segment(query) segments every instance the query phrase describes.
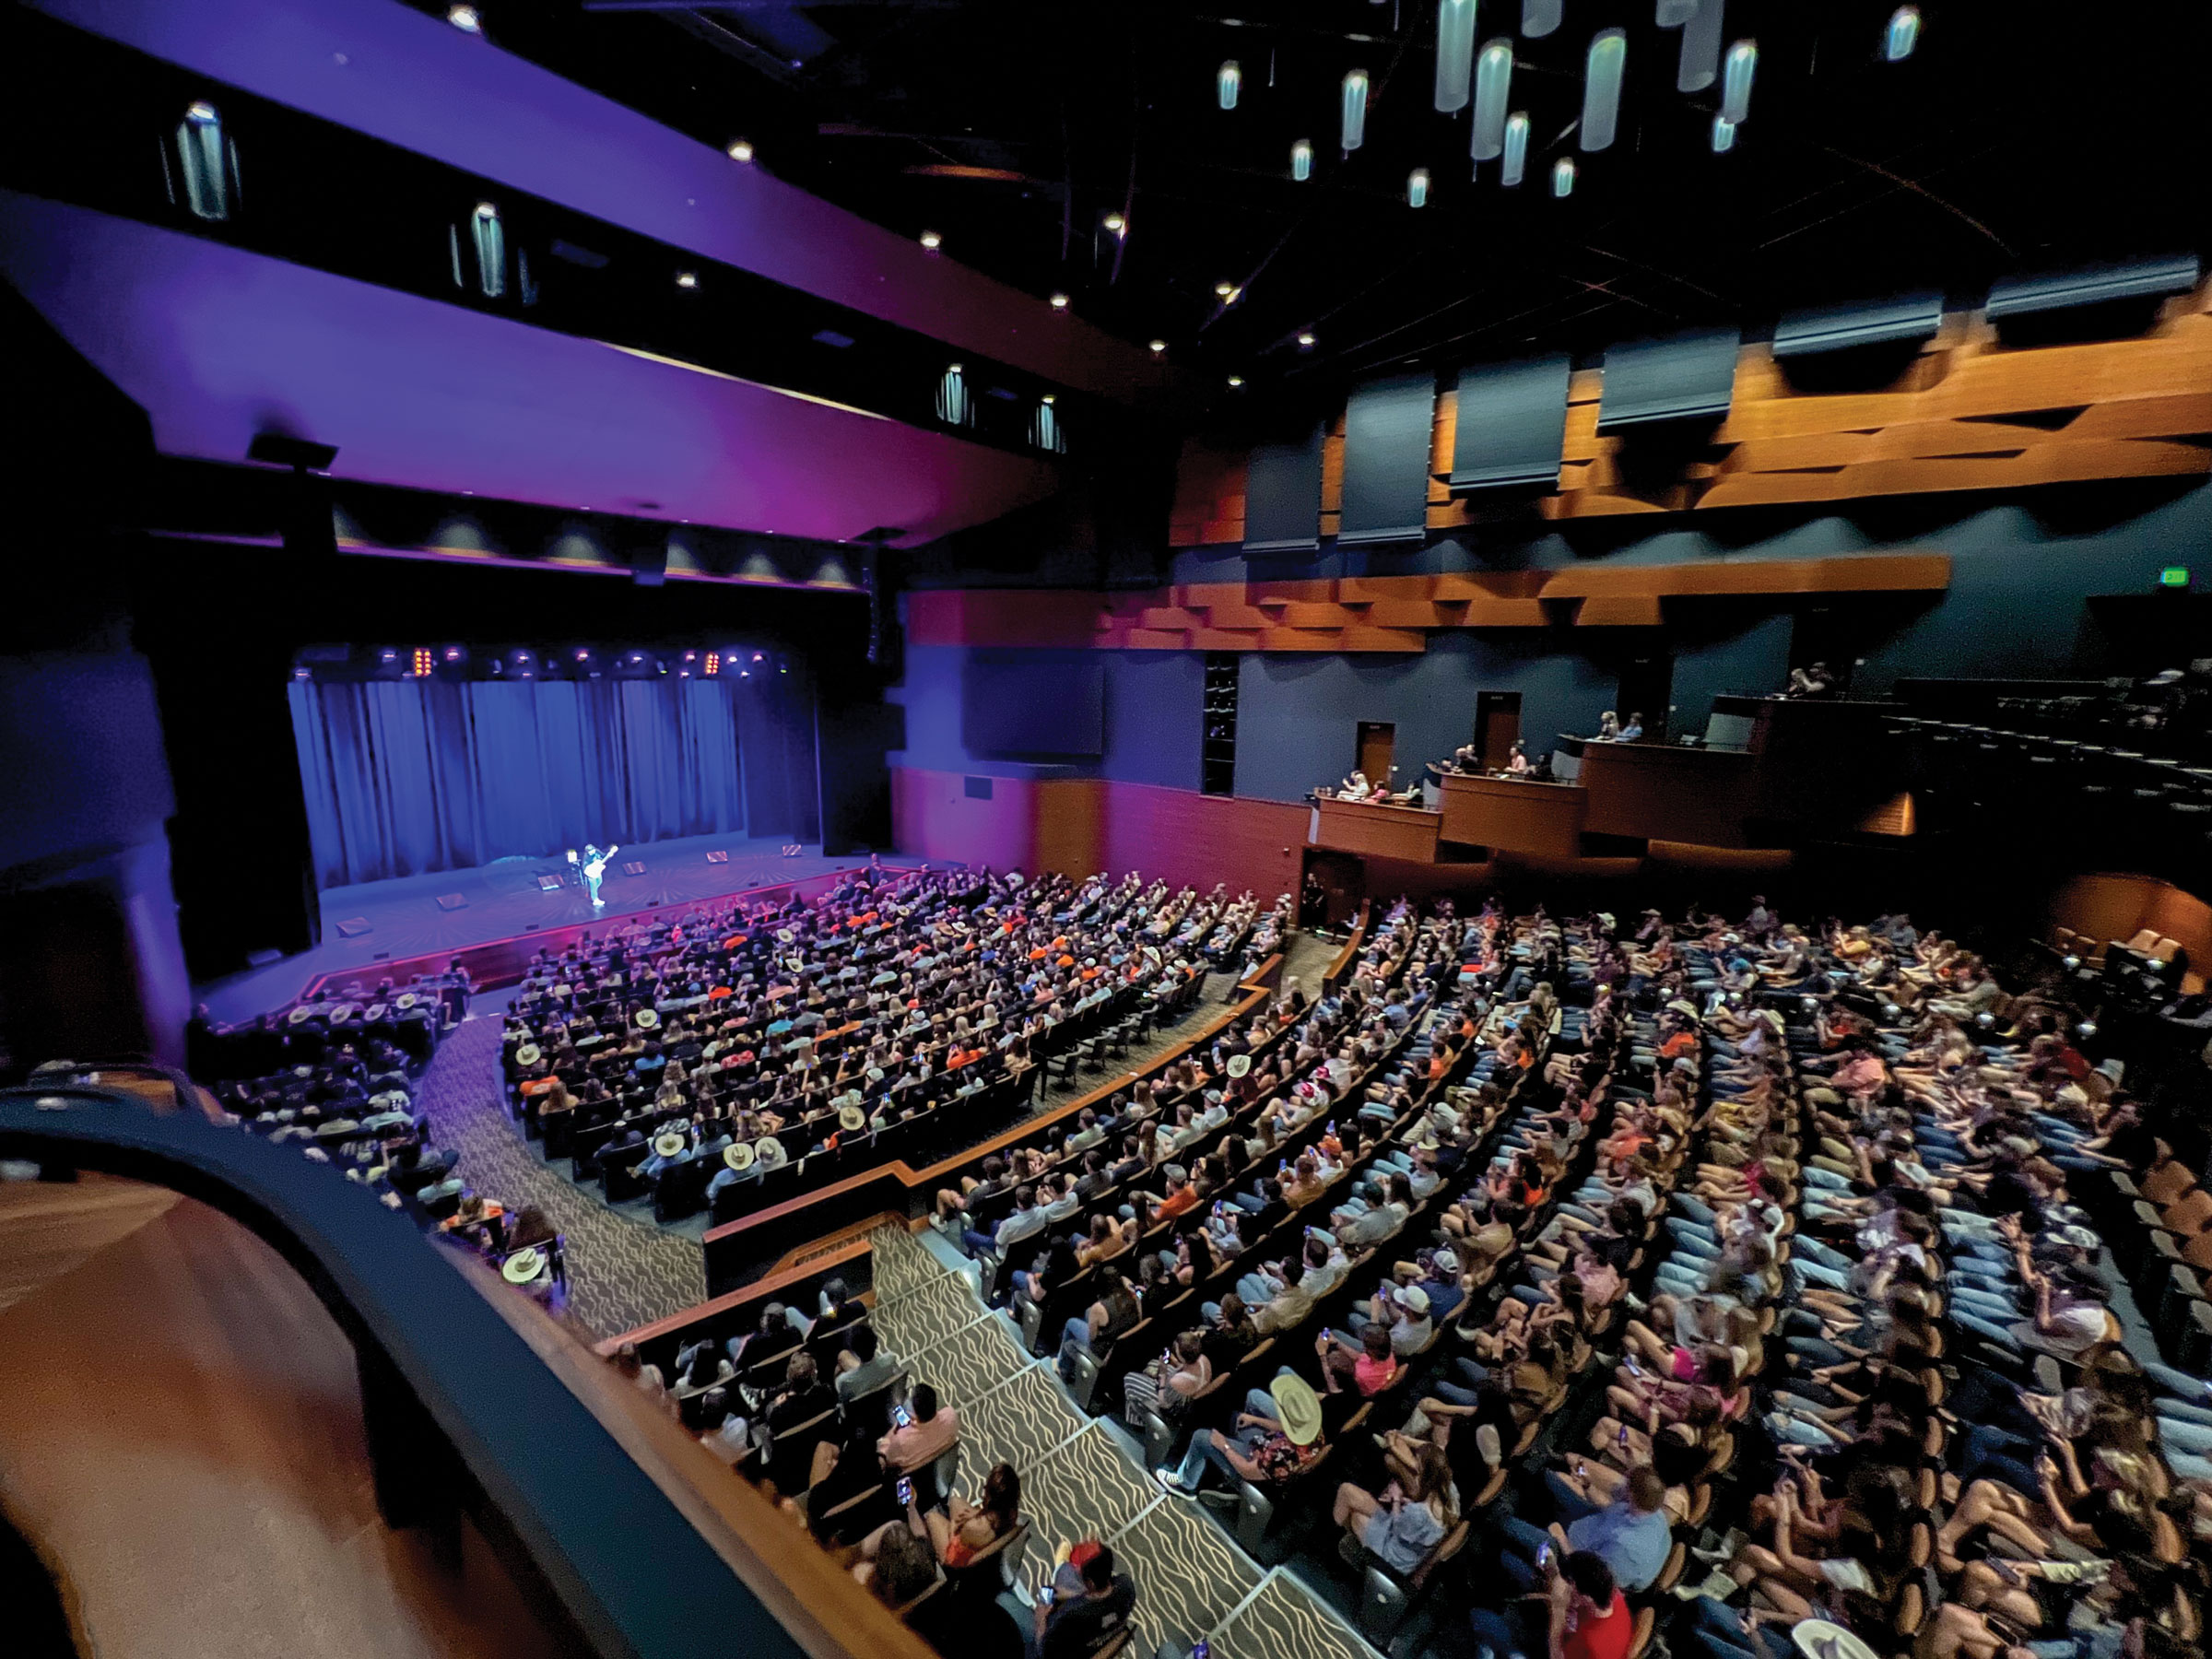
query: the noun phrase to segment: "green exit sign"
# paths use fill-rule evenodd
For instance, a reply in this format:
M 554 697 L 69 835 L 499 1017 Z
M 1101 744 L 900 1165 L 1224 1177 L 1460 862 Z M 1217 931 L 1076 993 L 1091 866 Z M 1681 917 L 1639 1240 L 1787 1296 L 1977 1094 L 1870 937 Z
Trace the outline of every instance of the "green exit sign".
M 2159 580 L 2161 586 L 2171 588 L 2185 588 L 2190 584 L 2191 573 L 2187 567 L 2166 567 L 2160 571 Z

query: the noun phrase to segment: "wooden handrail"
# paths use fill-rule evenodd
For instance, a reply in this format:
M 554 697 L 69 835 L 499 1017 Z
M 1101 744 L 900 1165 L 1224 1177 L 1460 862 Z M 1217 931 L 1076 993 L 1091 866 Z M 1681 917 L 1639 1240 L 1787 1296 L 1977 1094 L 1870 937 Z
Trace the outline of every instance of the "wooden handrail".
M 871 1253 L 865 1233 L 884 1223 L 906 1219 L 888 1211 L 845 1230 L 857 1235 L 825 1250 L 818 1240 L 789 1253 L 768 1275 L 737 1289 L 686 1308 L 662 1319 L 619 1333 L 594 1345 L 595 1353 L 610 1358 L 624 1342 L 642 1343 L 752 1302 L 771 1300 L 792 1285 Z M 858 1300 L 872 1304 L 873 1290 L 862 1293 Z
M 1323 976 L 1323 988 L 1332 993 L 1338 989 L 1364 945 L 1371 912 L 1371 900 L 1363 900 L 1359 912 L 1344 946 Z

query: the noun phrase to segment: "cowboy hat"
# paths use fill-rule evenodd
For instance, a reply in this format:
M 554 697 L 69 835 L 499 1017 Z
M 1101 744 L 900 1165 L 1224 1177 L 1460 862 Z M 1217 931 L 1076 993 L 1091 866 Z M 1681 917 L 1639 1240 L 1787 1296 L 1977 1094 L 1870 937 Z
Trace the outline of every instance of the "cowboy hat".
M 1226 1069 L 1229 1076 L 1233 1078 L 1241 1078 L 1249 1074 L 1252 1066 L 1251 1056 L 1247 1053 L 1237 1053 L 1229 1059 Z
M 378 1003 L 370 1006 L 366 1011 L 365 1018 L 368 1022 L 374 1023 L 383 1020 L 388 1017 L 390 1011 L 386 1004 Z
M 657 1028 L 660 1023 L 660 1017 L 657 1010 L 649 1007 L 638 1010 L 635 1016 L 635 1022 L 641 1029 L 649 1030 Z
M 542 1051 L 535 1042 L 525 1042 L 519 1046 L 514 1056 L 516 1065 L 526 1067 L 537 1064 L 542 1057 Z
M 679 1131 L 671 1130 L 663 1133 L 655 1137 L 653 1143 L 653 1149 L 657 1156 L 665 1159 L 677 1157 L 686 1148 L 687 1137 Z
M 1321 1405 L 1311 1385 L 1296 1374 L 1287 1373 L 1276 1377 L 1269 1385 L 1269 1393 L 1278 1409 L 1278 1419 L 1287 1437 L 1296 1445 L 1312 1445 L 1321 1435 L 1323 1424 Z
M 546 1267 L 546 1255 L 536 1245 L 524 1246 L 508 1256 L 501 1267 L 502 1277 L 511 1284 L 523 1285 L 539 1277 Z
M 299 1006 L 290 1009 L 287 1016 L 288 1022 L 298 1025 L 312 1017 L 313 1010 L 306 1006 Z
M 413 993 L 402 993 L 395 999 L 395 1006 L 403 1011 L 413 1007 L 418 999 Z
M 754 1147 L 749 1144 L 739 1140 L 724 1148 L 723 1159 L 727 1168 L 741 1173 L 750 1169 L 755 1161 Z
M 858 1132 L 864 1128 L 866 1121 L 865 1114 L 861 1106 L 854 1104 L 848 1104 L 839 1108 L 838 1116 L 841 1129 L 847 1132 Z

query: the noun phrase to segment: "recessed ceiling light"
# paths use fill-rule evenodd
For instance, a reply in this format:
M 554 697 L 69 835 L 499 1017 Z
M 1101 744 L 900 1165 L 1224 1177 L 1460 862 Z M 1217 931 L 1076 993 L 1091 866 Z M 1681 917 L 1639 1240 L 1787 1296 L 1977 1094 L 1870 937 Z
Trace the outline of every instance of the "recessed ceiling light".
M 1217 297 L 1226 300 L 1235 291 L 1234 285 L 1225 280 L 1218 282 L 1215 286 L 1214 291 Z
M 1056 401 L 1055 394 L 1042 394 L 1041 403 L 1046 406 L 1053 406 Z
M 676 278 L 677 287 L 687 289 L 695 289 L 698 286 L 698 278 L 695 273 L 688 271 L 678 272 Z
M 942 239 L 939 233 L 932 229 L 925 229 L 921 234 L 919 239 L 922 246 L 928 250 L 935 251 L 940 247 Z
M 1065 311 L 1070 303 L 1068 295 L 1063 292 L 1055 292 L 1050 298 L 1049 302 L 1053 309 Z
M 753 144 L 748 140 L 740 138 L 731 142 L 727 147 L 726 152 L 730 159 L 740 163 L 750 163 L 754 159 L 755 153 Z
M 1244 383 L 1241 376 L 1231 375 L 1228 377 L 1228 384 L 1232 388 L 1241 388 Z
M 1110 212 L 1103 218 L 1103 226 L 1106 230 L 1118 236 L 1125 234 L 1128 223 L 1124 216 L 1118 212 Z
M 1165 340 L 1156 338 L 1149 342 L 1149 350 L 1156 356 L 1164 354 L 1168 347 L 1168 344 Z
M 1316 343 L 1316 337 L 1312 332 L 1301 332 L 1297 337 L 1297 344 L 1302 349 L 1311 349 Z
M 963 364 L 954 363 L 947 367 L 948 374 L 959 375 L 963 372 Z
M 481 19 L 477 8 L 473 6 L 463 4 L 450 6 L 447 15 L 448 21 L 454 27 L 467 33 L 481 35 Z

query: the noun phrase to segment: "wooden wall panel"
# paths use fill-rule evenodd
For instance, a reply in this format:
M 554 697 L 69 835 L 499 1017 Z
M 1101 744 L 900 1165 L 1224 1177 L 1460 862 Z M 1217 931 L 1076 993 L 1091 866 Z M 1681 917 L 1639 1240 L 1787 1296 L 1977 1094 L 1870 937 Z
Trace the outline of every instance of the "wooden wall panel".
M 1171 546 L 1182 547 L 1242 542 L 1249 449 L 1215 447 L 1193 438 L 1184 441 L 1169 530 Z
M 1209 796 L 1191 791 L 1124 782 L 1104 783 L 1105 830 L 1101 867 L 1117 876 L 1135 870 L 1206 888 L 1225 882 L 1234 890 L 1251 889 L 1265 902 L 1298 887 L 1309 808 L 1301 805 L 1245 798 Z
M 1797 391 L 1764 344 L 1745 346 L 1739 355 L 1733 405 L 1705 452 L 1640 488 L 1623 475 L 1619 457 L 1632 439 L 1597 434 L 1603 371 L 1583 370 L 1571 376 L 1563 461 L 1556 489 L 1536 499 L 1547 519 L 1699 511 L 1762 504 L 1814 504 L 1885 496 L 2212 473 L 2212 315 L 2206 315 L 2210 288 L 2168 304 L 2153 332 L 2133 339 L 2007 349 L 1979 313 L 1955 313 L 1891 385 L 1835 395 Z M 1453 498 L 1447 482 L 1457 428 L 1456 388 L 1439 393 L 1432 433 L 1427 527 L 1443 532 L 1476 523 L 1488 497 Z M 1335 535 L 1340 519 L 1343 423 L 1340 417 L 1324 446 L 1323 535 Z M 1180 507 L 1174 546 L 1206 515 Z M 1218 486 L 1204 461 L 1189 492 L 1194 498 Z

